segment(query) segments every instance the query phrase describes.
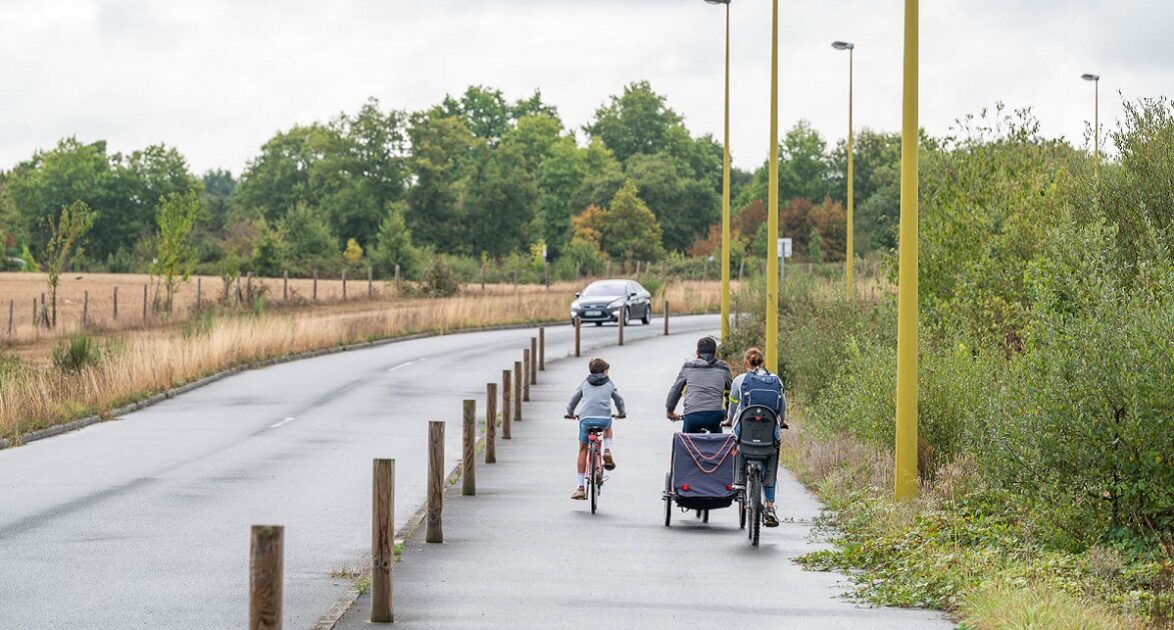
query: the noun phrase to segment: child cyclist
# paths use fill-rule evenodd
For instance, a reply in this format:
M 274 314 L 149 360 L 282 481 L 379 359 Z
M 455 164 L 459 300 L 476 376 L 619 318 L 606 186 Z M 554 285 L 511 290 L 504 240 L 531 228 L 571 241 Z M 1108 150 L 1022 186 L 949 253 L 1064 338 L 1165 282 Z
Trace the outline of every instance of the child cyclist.
M 611 470 L 615 468 L 615 462 L 611 451 L 612 443 L 612 401 L 614 400 L 618 418 L 625 418 L 625 404 L 614 383 L 610 381 L 608 374 L 609 364 L 601 358 L 594 358 L 589 363 L 589 375 L 578 387 L 572 396 L 568 405 L 566 419 L 579 418 L 579 448 L 577 460 L 577 488 L 570 498 L 583 501 L 586 497 L 585 490 L 587 446 L 588 441 L 587 432 L 589 427 L 605 428 L 603 443 L 604 452 L 603 456 L 605 469 Z

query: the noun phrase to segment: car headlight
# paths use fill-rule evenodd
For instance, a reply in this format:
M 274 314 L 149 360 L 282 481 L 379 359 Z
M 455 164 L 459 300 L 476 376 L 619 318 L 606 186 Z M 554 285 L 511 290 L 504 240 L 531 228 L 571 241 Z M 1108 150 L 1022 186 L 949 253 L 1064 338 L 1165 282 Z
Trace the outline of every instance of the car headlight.
M 624 305 L 624 299 L 620 298 L 611 302 L 609 305 L 609 309 L 617 309 Z
M 580 302 L 577 300 L 572 302 L 570 306 L 572 310 L 576 310 L 580 309 Z

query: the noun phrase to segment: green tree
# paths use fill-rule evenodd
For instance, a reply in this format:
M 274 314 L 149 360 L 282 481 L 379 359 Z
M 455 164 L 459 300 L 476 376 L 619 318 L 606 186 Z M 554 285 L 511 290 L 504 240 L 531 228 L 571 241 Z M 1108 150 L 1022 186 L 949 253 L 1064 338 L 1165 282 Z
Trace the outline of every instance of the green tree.
M 614 197 L 606 213 L 601 230 L 603 247 L 610 256 L 630 262 L 638 260 L 649 261 L 659 260 L 665 254 L 661 242 L 661 227 L 657 224 L 655 216 L 639 197 L 634 183 L 629 180 L 624 183 Z
M 48 221 L 49 236 L 41 266 L 46 274 L 50 301 L 49 325 L 55 329 L 57 321 L 57 292 L 61 274 L 67 269 L 72 258 L 81 254 L 79 242 L 91 228 L 95 219 L 95 214 L 83 201 L 76 201 L 62 207 L 56 221 Z
M 582 186 L 587 172 L 587 163 L 582 151 L 570 136 L 563 136 L 551 145 L 548 156 L 542 162 L 537 172 L 541 194 L 538 211 L 543 227 L 543 237 L 550 248 L 550 254 L 557 259 L 571 239 L 571 217 L 578 210 L 574 207 L 576 195 Z
M 631 157 L 626 166 L 626 172 L 640 191 L 640 197 L 654 213 L 662 229 L 665 249 L 673 251 L 682 251 L 699 238 L 704 236 L 707 226 L 720 219 L 721 196 L 707 184 L 679 171 L 678 163 L 665 152 L 652 155 L 638 154 Z
M 500 90 L 481 86 L 470 86 L 459 99 L 447 95 L 436 110 L 442 117 L 457 117 L 477 137 L 491 144 L 496 144 L 509 131 L 511 114 L 510 107 Z
M 407 223 L 418 243 L 430 246 L 442 252 L 454 252 L 467 238 L 462 207 L 465 179 L 472 166 L 471 155 L 473 148 L 480 143 L 459 118 L 451 116 L 446 117 L 435 112 L 413 114 L 409 131 L 412 147 L 411 168 L 415 181 L 407 196 L 408 206 Z
M 474 166 L 467 185 L 463 213 L 466 218 L 470 236 L 463 253 L 486 252 L 495 257 L 526 250 L 533 241 L 537 240 L 534 229 L 539 193 L 536 178 L 526 169 L 519 147 L 503 145 L 496 148 L 481 146 L 475 151 Z
M 273 227 L 263 216 L 256 222 L 256 235 L 252 242 L 252 250 L 250 264 L 254 272 L 261 276 L 273 277 L 280 276 L 286 268 L 289 254 L 289 246 L 285 239 L 285 233 L 280 226 Z
M 614 154 L 619 161 L 625 162 L 632 156 L 640 153 L 653 154 L 668 148 L 671 134 L 682 127 L 682 118 L 668 106 L 665 97 L 655 92 L 648 81 L 639 81 L 625 86 L 621 96 L 612 96 L 607 104 L 597 109 L 592 123 L 583 128 L 592 137 L 600 139 Z
M 197 222 L 203 211 L 200 197 L 194 191 L 186 194 L 171 193 L 164 197 L 157 210 L 158 236 L 156 240 L 156 256 L 150 267 L 151 274 L 161 278 L 167 290 L 168 303 L 163 306 L 170 312 L 178 281 L 187 281 L 195 267 L 197 250 L 192 238 L 193 232 Z
M 385 276 L 394 273 L 395 267 L 399 266 L 403 275 L 411 276 L 416 275 L 419 253 L 412 243 L 410 230 L 407 228 L 404 216 L 404 204 L 390 204 L 387 213 L 381 225 L 374 245 L 370 250 L 370 259 L 376 272 Z
M 340 251 L 338 236 L 332 231 L 323 213 L 316 211 L 304 202 L 299 202 L 280 222 L 280 228 L 289 247 L 288 251 L 289 259 L 295 273 L 303 275 L 310 273 L 315 269 L 321 269 L 334 266 Z

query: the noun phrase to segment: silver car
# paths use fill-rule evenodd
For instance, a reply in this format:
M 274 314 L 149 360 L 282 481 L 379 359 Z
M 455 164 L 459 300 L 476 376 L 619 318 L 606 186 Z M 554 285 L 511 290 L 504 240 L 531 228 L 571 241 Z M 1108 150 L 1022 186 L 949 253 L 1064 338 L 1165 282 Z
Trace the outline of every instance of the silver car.
M 600 326 L 606 322 L 618 322 L 622 316 L 625 324 L 629 324 L 636 317 L 645 325 L 651 321 L 651 294 L 636 281 L 620 279 L 597 280 L 590 284 L 581 292 L 576 294 L 576 300 L 571 303 L 570 314 L 572 325 L 576 319 Z

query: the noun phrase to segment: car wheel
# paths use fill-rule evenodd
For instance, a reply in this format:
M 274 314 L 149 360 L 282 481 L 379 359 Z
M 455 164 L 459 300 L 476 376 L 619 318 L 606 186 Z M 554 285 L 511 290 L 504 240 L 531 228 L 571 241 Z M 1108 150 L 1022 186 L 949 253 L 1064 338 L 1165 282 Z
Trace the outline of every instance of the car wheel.
M 601 321 L 597 321 L 593 323 L 595 324 L 594 325 L 598 327 L 603 325 L 603 322 Z
M 650 324 L 651 318 L 651 308 L 650 304 L 646 304 L 644 310 L 643 315 L 641 319 L 642 324 L 646 325 Z

